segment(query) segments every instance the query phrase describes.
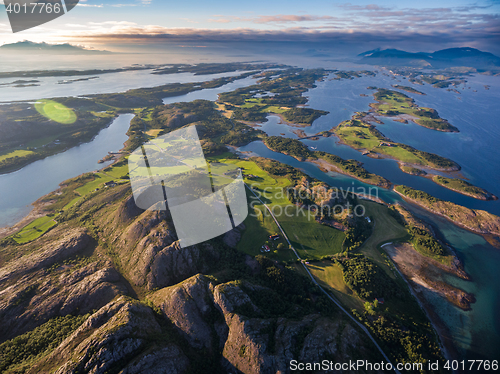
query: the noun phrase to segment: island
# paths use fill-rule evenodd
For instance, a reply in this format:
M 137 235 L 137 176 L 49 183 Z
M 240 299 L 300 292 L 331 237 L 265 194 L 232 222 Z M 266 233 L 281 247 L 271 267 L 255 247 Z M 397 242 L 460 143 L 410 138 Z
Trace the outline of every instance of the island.
M 58 81 L 58 84 L 69 84 L 77 82 L 87 81 L 96 79 L 100 79 L 99 78 L 98 76 L 93 76 L 91 77 L 75 79 L 63 80 Z
M 450 178 L 438 175 L 432 176 L 432 180 L 436 183 L 446 188 L 464 195 L 472 197 L 476 199 L 483 200 L 497 200 L 498 198 L 494 195 L 487 191 L 468 182 L 458 178 Z
M 377 102 L 370 105 L 373 110 L 374 115 L 382 116 L 402 120 L 409 120 L 421 126 L 438 131 L 449 132 L 459 132 L 459 130 L 448 122 L 440 117 L 435 109 L 419 107 L 413 99 L 399 92 L 391 90 L 379 88 L 373 95 Z
M 436 198 L 426 192 L 418 190 L 402 185 L 394 186 L 395 191 L 407 200 L 416 204 L 434 213 L 444 217 L 455 223 L 459 226 L 463 227 L 471 231 L 483 234 L 490 234 L 496 236 L 500 236 L 500 217 L 483 210 L 472 209 L 447 201 Z
M 50 103 L 51 113 L 56 115 L 52 118 L 48 117 L 44 111 L 36 110 L 40 105 L 34 105 L 29 102 L 17 102 L 0 106 L 0 131 L 4 134 L 0 140 L 0 174 L 15 171 L 35 161 L 60 152 L 84 142 L 90 141 L 99 131 L 108 126 L 119 113 L 138 113 L 142 108 L 160 105 L 165 97 L 178 96 L 202 89 L 219 87 L 236 80 L 245 78 L 261 71 L 257 70 L 232 77 L 217 78 L 211 81 L 187 83 L 173 83 L 151 88 L 132 89 L 122 93 L 100 94 L 89 95 L 85 97 L 66 97 L 41 100 L 37 103 Z M 64 123 L 53 120 L 68 115 L 76 120 L 70 123 Z M 255 68 L 260 69 L 268 67 L 266 64 L 260 65 L 256 63 Z M 48 71 L 55 76 L 61 76 L 60 71 Z
M 33 372 L 69 365 L 85 365 L 95 359 L 95 337 L 141 337 L 137 359 L 157 360 L 146 354 L 159 347 L 182 358 L 174 362 L 199 367 L 208 372 L 222 372 L 220 362 L 227 359 L 251 373 L 257 367 L 277 371 L 276 367 L 264 366 L 254 357 L 269 357 L 271 363 L 277 362 L 285 331 L 294 358 L 305 347 L 319 347 L 328 339 L 348 348 L 364 349 L 366 360 L 381 360 L 362 330 L 366 327 L 393 362 L 444 362 L 434 318 L 427 317 L 401 275 L 413 281 L 400 264 L 428 266 L 421 281 L 460 308 L 468 309 L 475 297 L 434 277 L 436 268 L 466 279 L 449 245 L 440 239 L 432 227 L 399 206 L 391 207 L 348 191 L 330 198 L 335 189 L 295 168 L 273 160 L 237 153 L 233 148 L 260 139 L 271 149 L 378 186 L 389 188 L 391 182 L 366 170 L 360 162 L 310 148 L 299 140 L 265 134 L 250 120 L 280 111 L 312 123 L 318 112 L 302 106 L 308 102 L 303 93 L 330 72 L 294 68 L 246 73 L 234 78 L 223 78 L 203 83 L 174 84 L 122 93 L 52 100 L 46 112 L 63 107 L 80 115 L 86 113 L 109 122 L 117 113 L 133 113 L 127 141 L 111 166 L 61 182 L 59 189 L 41 198 L 36 204 L 42 215 L 0 241 L 2 268 L 0 287 L 7 294 L 0 333 L 6 358 L 3 368 L 11 369 L 20 364 Z M 135 205 L 128 174 L 127 155 L 145 142 L 188 125 L 196 125 L 207 163 L 214 165 L 230 164 L 240 169 L 247 191 L 249 215 L 245 222 L 224 235 L 181 250 L 170 213 L 145 211 Z M 367 153 L 373 157 L 401 157 L 410 162 L 400 167 L 459 168 L 453 161 L 387 140 L 373 125 L 360 119 L 366 114 L 357 113 L 357 117 L 343 123 L 339 131 L 353 131 L 351 140 L 374 144 Z M 250 75 L 261 81 L 256 85 L 220 95 L 217 102 L 199 100 L 164 105 L 160 99 L 204 88 L 213 88 Z M 79 122 L 56 125 L 54 144 L 64 128 L 72 137 Z M 428 195 L 432 209 L 462 211 Z M 128 361 L 113 356 L 105 364 L 128 366 Z M 217 339 L 218 325 L 223 326 L 227 320 L 229 332 Z M 493 223 L 481 221 L 477 226 L 495 233 Z M 297 215 L 275 214 L 282 208 L 293 208 Z M 341 362 L 348 358 L 339 350 L 331 358 Z M 51 306 L 66 302 L 63 316 Z M 202 311 L 189 295 L 201 295 Z M 416 201 L 423 196 L 414 196 L 402 186 L 396 187 Z M 365 213 L 357 217 L 352 206 L 362 206 Z M 45 341 L 40 344 L 39 336 L 51 336 L 50 349 Z M 70 347 L 81 347 L 73 362 Z M 187 310 L 178 326 L 178 310 Z M 497 221 L 478 210 L 474 215 Z M 203 332 L 193 339 L 192 326 Z M 332 136 L 334 130 L 316 136 Z M 14 313 L 21 308 L 26 312 L 21 315 Z M 305 358 L 314 359 L 308 349 Z M 22 277 L 26 282 L 11 282 Z M 21 106 L 25 113 L 36 114 Z M 209 347 L 199 354 L 199 347 Z M 398 261 L 403 254 L 407 262 Z
M 41 82 L 38 80 L 17 80 L 12 82 L 6 83 L 1 83 L 0 86 L 7 86 L 11 85 L 15 87 L 22 85 L 27 86 L 36 84 Z
M 315 83 L 325 78 L 329 72 L 323 69 L 312 69 L 308 70 L 298 69 L 288 69 L 280 72 L 272 71 L 264 72 L 257 76 L 259 80 L 257 84 L 237 89 L 233 91 L 220 94 L 218 102 L 222 104 L 225 110 L 231 112 L 234 119 L 252 123 L 265 122 L 268 114 L 278 115 L 284 123 L 299 126 L 309 126 L 319 117 L 329 113 L 325 111 L 302 107 L 308 100 L 301 95 L 308 90 L 315 87 Z
M 399 163 L 399 168 L 404 172 L 411 175 L 420 176 L 426 176 L 427 174 L 427 172 L 426 171 L 416 167 L 402 163 Z
M 426 95 L 426 94 L 413 88 L 408 86 L 397 85 L 393 85 L 391 86 L 397 89 L 403 90 L 407 92 L 422 95 Z
M 300 141 L 296 139 L 285 138 L 278 136 L 263 137 L 264 144 L 270 149 L 293 157 L 301 161 L 308 161 L 317 164 L 322 169 L 327 171 L 331 170 L 343 174 L 348 175 L 366 183 L 385 188 L 390 188 L 391 184 L 389 180 L 375 174 L 369 172 L 363 167 L 361 163 L 355 160 L 346 160 L 338 156 L 322 151 L 312 151 Z
M 342 122 L 331 130 L 342 142 L 370 157 L 377 158 L 391 158 L 406 166 L 413 165 L 426 167 L 443 171 L 455 171 L 460 170 L 460 166 L 453 161 L 438 155 L 418 150 L 408 145 L 395 142 L 385 136 L 372 124 L 368 123 L 367 117 L 370 113 L 362 112 L 358 112 L 353 117 L 353 119 Z

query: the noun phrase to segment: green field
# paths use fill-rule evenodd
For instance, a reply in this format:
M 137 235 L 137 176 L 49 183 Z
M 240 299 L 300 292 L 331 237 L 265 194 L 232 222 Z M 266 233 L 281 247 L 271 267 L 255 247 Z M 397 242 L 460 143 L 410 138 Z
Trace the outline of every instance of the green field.
M 427 165 L 426 161 L 421 159 L 412 152 L 406 149 L 399 147 L 398 143 L 395 143 L 385 138 L 372 126 L 356 120 L 341 123 L 334 132 L 348 145 L 356 149 L 365 149 L 377 153 L 384 154 L 402 162 L 414 164 Z M 389 143 L 393 147 L 383 146 L 379 145 L 383 142 Z
M 81 198 L 81 196 L 77 196 L 79 197 L 76 197 L 67 204 L 64 206 L 63 210 L 66 210 L 70 208 L 76 204 L 76 202 L 78 202 Z
M 280 114 L 286 111 L 287 111 L 287 109 L 279 106 L 262 103 L 262 98 L 248 98 L 250 99 L 245 99 L 245 104 L 241 105 L 240 108 L 250 108 L 259 107 L 259 110 L 264 113 L 273 113 Z
M 341 252 L 344 233 L 328 226 L 317 223 L 309 212 L 291 205 L 282 188 L 290 185 L 291 181 L 284 177 L 276 178 L 271 176 L 252 161 L 244 160 L 226 159 L 218 157 L 214 159 L 224 163 L 231 163 L 243 169 L 245 184 L 253 186 L 256 194 L 271 208 L 290 241 L 301 257 L 318 259 L 323 256 Z M 260 201 L 254 198 L 251 192 L 247 190 L 250 204 L 249 211 L 250 215 L 244 222 L 246 228 L 237 248 L 246 253 L 254 255 L 259 254 L 261 246 L 265 243 L 269 235 L 277 233 L 281 234 L 276 224 L 266 208 Z M 287 260 L 296 259 L 291 250 L 285 249 L 272 254 L 276 259 Z M 284 210 L 288 206 L 289 217 Z M 287 243 L 283 241 L 284 246 L 288 247 Z
M 409 239 L 409 235 L 405 228 L 396 221 L 393 217 L 389 215 L 387 207 L 381 204 L 375 202 L 363 200 L 361 203 L 366 209 L 366 216 L 372 217 L 374 224 L 373 230 L 371 236 L 356 250 L 362 253 L 367 257 L 371 259 L 384 269 L 394 279 L 394 275 L 392 271 L 387 265 L 386 259 L 381 253 L 380 246 L 386 243 L 396 241 L 404 241 Z
M 277 217 L 289 239 L 292 244 L 302 258 L 313 258 L 318 259 L 326 255 L 330 255 L 342 252 L 342 244 L 345 237 L 343 232 L 328 226 L 322 225 L 315 221 L 313 217 L 309 219 L 301 215 L 290 217 L 284 216 Z
M 102 172 L 92 174 L 93 180 L 85 182 L 70 182 L 70 188 L 63 188 L 62 194 L 50 196 L 54 198 L 61 200 L 61 202 L 55 204 L 53 209 L 50 209 L 53 213 L 44 217 L 38 218 L 10 237 L 19 244 L 23 244 L 34 240 L 46 233 L 49 229 L 57 225 L 57 218 L 59 214 L 59 210 L 66 210 L 72 207 L 83 197 L 93 192 L 98 188 L 102 188 L 104 183 L 114 180 L 119 180 L 119 177 L 126 175 L 128 171 L 128 165 L 124 164 L 116 167 L 111 166 L 106 169 L 106 173 Z
M 95 173 L 94 176 L 95 176 L 95 180 L 94 180 L 83 185 L 83 186 L 76 189 L 76 192 L 83 196 L 84 196 L 94 191 L 98 188 L 102 188 L 104 183 L 112 181 L 114 178 L 111 177 L 102 173 Z
M 380 143 L 386 139 L 381 134 L 373 128 L 374 127 L 357 120 L 340 123 L 335 130 L 335 133 L 347 144 L 354 148 L 363 148 L 368 150 L 372 150 L 380 145 Z
M 35 152 L 28 150 L 15 150 L 13 151 L 3 155 L 0 155 L 0 162 L 8 158 L 18 157 L 22 157 L 33 154 Z
M 97 173 L 94 173 L 94 177 L 95 179 L 84 184 L 74 190 L 80 195 L 84 196 L 95 191 L 97 189 L 104 188 L 104 183 L 112 181 L 119 182 L 119 180 L 128 175 L 128 164 L 126 163 L 123 165 L 115 166 L 111 166 Z M 66 209 L 74 205 L 80 198 L 75 198 L 68 204 L 63 208 Z
M 457 164 L 446 158 L 430 153 L 421 151 L 407 145 L 395 142 L 385 137 L 372 125 L 365 123 L 358 119 L 346 121 L 339 124 L 334 130 L 337 136 L 344 142 L 351 147 L 360 151 L 364 150 L 375 153 L 385 155 L 403 163 L 412 164 L 442 169 L 458 170 Z M 361 118 L 357 114 L 354 118 Z
M 103 170 L 104 173 L 114 178 L 115 179 L 121 179 L 126 176 L 128 175 L 128 165 L 126 162 L 122 165 L 118 166 L 111 166 Z
M 374 93 L 374 97 L 377 103 L 370 105 L 375 109 L 377 114 L 390 117 L 405 114 L 414 117 L 414 122 L 424 127 L 434 130 L 452 132 L 458 132 L 458 129 L 450 124 L 445 120 L 439 117 L 438 113 L 434 109 L 422 107 L 418 107 L 415 103 L 413 99 L 399 92 L 385 89 L 378 89 L 378 91 Z M 414 90 L 410 87 L 399 86 L 398 88 L 403 89 L 405 88 Z
M 22 244 L 30 242 L 36 239 L 46 233 L 50 228 L 54 227 L 57 223 L 52 217 L 47 216 L 36 219 L 17 233 L 11 238 L 19 244 Z
M 313 262 L 307 265 L 309 270 L 319 283 L 327 289 L 333 292 L 333 293 L 338 300 L 350 310 L 354 309 L 361 311 L 364 309 L 362 300 L 357 296 L 353 292 L 344 281 L 342 269 L 337 264 L 329 262 Z
M 286 241 L 281 238 L 275 242 L 270 242 L 270 247 L 273 251 L 268 253 L 263 253 L 260 251 L 262 246 L 267 242 L 269 242 L 268 238 L 270 235 L 277 234 L 281 234 L 277 225 L 270 215 L 257 215 L 258 212 L 249 207 L 249 215 L 244 222 L 245 228 L 241 239 L 238 243 L 237 248 L 240 251 L 252 256 L 261 255 L 263 254 L 273 259 L 283 261 L 289 261 L 297 259 L 288 247 Z M 283 243 L 285 248 L 281 250 L 276 249 L 277 243 Z M 251 203 L 252 199 L 249 199 L 249 203 Z M 277 250 L 277 253 L 273 252 Z

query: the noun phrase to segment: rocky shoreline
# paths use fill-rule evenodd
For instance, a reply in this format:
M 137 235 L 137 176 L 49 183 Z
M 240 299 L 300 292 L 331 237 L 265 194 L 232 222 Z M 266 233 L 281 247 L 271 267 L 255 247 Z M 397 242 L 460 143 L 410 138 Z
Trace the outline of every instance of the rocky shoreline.
M 417 201 L 406 196 L 398 191 L 393 187 L 393 191 L 402 197 L 404 200 L 414 204 L 432 213 L 447 219 L 448 220 L 458 226 L 474 233 L 482 235 L 487 240 L 486 236 L 493 236 L 495 237 L 499 235 L 499 233 L 482 230 L 474 228 L 452 219 L 448 216 Z M 475 210 L 469 209 L 470 210 L 475 214 Z
M 471 304 L 475 302 L 474 295 L 452 286 L 441 280 L 435 281 L 430 279 L 430 277 L 441 276 L 441 272 L 460 276 L 450 269 L 416 252 L 411 245 L 407 243 L 395 245 L 391 243 L 387 243 L 384 247 L 385 252 L 389 255 L 397 270 L 408 285 L 421 307 L 426 313 L 440 339 L 444 353 L 447 359 L 456 359 L 460 358 L 452 339 L 449 329 L 436 312 L 433 305 L 428 301 L 425 295 L 427 293 L 434 293 L 445 299 L 456 307 L 466 311 L 471 309 Z

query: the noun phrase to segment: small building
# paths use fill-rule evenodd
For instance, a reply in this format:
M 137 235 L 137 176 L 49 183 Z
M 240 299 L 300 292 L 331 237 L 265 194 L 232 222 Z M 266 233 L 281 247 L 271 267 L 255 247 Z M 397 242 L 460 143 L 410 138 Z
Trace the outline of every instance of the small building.
M 117 185 L 116 182 L 112 181 L 108 181 L 110 182 L 105 182 L 104 185 L 106 187 L 115 187 Z
M 269 236 L 269 239 L 272 240 L 276 240 L 280 239 L 280 235 L 276 234 Z
M 379 304 L 384 304 L 385 301 L 384 298 L 375 298 L 376 302 L 377 300 Z

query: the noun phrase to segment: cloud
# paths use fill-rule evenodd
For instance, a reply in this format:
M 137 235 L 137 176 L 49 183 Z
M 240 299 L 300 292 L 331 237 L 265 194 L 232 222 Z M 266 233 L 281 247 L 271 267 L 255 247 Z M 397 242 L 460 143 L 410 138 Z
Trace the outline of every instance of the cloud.
M 266 26 L 270 28 L 290 31 L 290 26 L 308 25 L 300 29 L 302 33 L 333 31 L 348 33 L 370 33 L 376 35 L 386 35 L 390 38 L 391 34 L 410 35 L 430 35 L 441 36 L 448 35 L 450 39 L 463 37 L 471 40 L 475 38 L 494 39 L 500 40 L 500 15 L 489 9 L 494 5 L 476 5 L 453 7 L 415 8 L 389 8 L 375 4 L 361 5 L 347 4 L 336 5 L 339 10 L 335 16 L 329 15 L 294 14 L 260 15 L 248 17 L 221 15 L 215 15 L 207 21 L 216 24 L 239 24 L 253 29 L 252 24 L 258 25 L 258 30 Z
M 105 21 L 103 22 L 88 22 L 88 25 L 95 26 L 104 26 L 108 25 L 117 26 L 135 26 L 138 24 L 134 22 L 122 21 Z
M 84 41 L 138 43 L 159 43 L 172 41 L 187 45 L 189 41 L 197 45 L 207 42 L 260 41 L 273 42 L 286 41 L 309 42 L 324 42 L 332 45 L 351 44 L 363 45 L 370 43 L 384 48 L 393 47 L 399 44 L 400 48 L 412 51 L 441 49 L 444 45 L 482 47 L 495 53 L 500 54 L 500 15 L 488 8 L 496 5 L 481 6 L 475 5 L 456 7 L 416 8 L 388 8 L 375 4 L 357 5 L 349 4 L 337 5 L 337 10 L 320 14 L 283 14 L 271 15 L 243 12 L 238 15 L 212 15 L 209 20 L 197 20 L 184 19 L 185 22 L 205 24 L 210 26 L 204 28 L 190 27 L 176 28 L 159 25 L 144 25 L 123 21 L 91 22 L 79 24 L 73 23 L 64 29 L 51 29 L 53 35 L 61 40 Z M 146 5 L 150 0 L 137 0 L 129 4 L 124 0 L 122 4 L 113 4 L 117 6 L 134 6 Z M 113 6 L 105 3 L 105 7 Z M 81 0 L 80 4 L 88 2 Z
M 394 42 L 411 41 L 444 43 L 455 42 L 468 42 L 480 39 L 493 38 L 490 34 L 484 33 L 482 29 L 476 30 L 472 28 L 468 34 L 460 34 L 440 32 L 415 32 L 410 29 L 403 30 L 398 33 L 389 33 L 382 31 L 366 31 L 325 26 L 317 28 L 299 27 L 291 27 L 279 30 L 258 30 L 250 28 L 222 29 L 176 28 L 171 28 L 154 25 L 141 26 L 137 25 L 122 25 L 118 22 L 111 27 L 107 27 L 102 23 L 92 23 L 96 28 L 91 27 L 74 35 L 68 34 L 66 36 L 77 39 L 107 39 L 111 41 L 116 40 L 170 41 L 174 40 L 185 41 L 203 40 L 210 41 L 237 41 L 241 40 L 254 41 L 289 41 L 362 42 L 367 41 Z
M 102 8 L 105 6 L 102 4 L 88 4 L 80 2 L 75 6 L 84 7 L 89 7 Z
M 341 4 L 337 6 L 348 10 L 359 11 L 374 11 L 385 10 L 389 10 L 392 8 L 382 7 L 381 7 L 375 4 L 370 4 L 362 6 L 358 5 L 354 5 L 350 3 L 345 3 L 347 4 Z
M 242 22 L 248 22 L 258 24 L 283 24 L 287 23 L 308 22 L 331 20 L 335 20 L 338 18 L 331 16 L 303 15 L 286 15 L 281 14 L 277 15 L 262 15 L 254 17 L 246 17 L 228 16 L 214 15 L 215 18 L 208 19 L 210 22 L 219 23 Z
M 333 20 L 337 18 L 330 16 L 299 15 L 276 15 L 274 16 L 259 16 L 253 19 L 252 22 L 257 23 L 289 23 L 304 22 L 308 22 L 324 20 Z

